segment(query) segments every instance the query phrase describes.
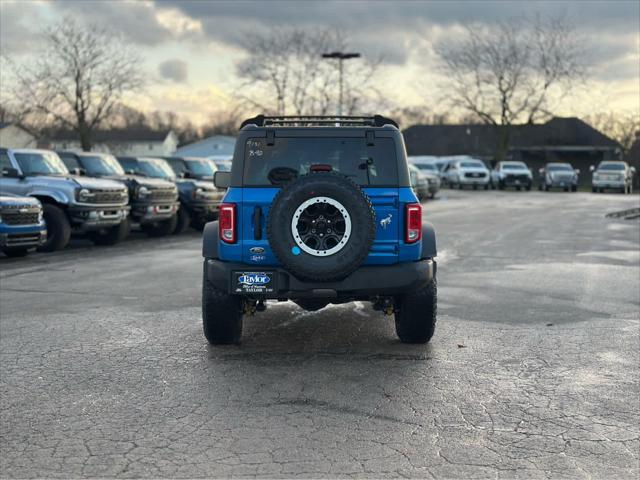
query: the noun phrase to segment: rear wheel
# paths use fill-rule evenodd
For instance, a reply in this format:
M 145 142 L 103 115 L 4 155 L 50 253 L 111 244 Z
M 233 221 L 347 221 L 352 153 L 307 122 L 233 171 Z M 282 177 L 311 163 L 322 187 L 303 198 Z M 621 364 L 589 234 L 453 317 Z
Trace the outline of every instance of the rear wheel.
M 208 281 L 206 271 L 206 262 L 205 260 L 203 272 L 202 299 L 202 309 L 203 329 L 205 337 L 209 343 L 213 345 L 224 344 L 239 344 L 241 339 L 243 318 L 242 309 L 242 297 L 231 295 L 217 289 Z
M 592 193 L 596 193 L 597 192 L 597 188 L 596 187 L 592 187 Z
M 431 339 L 435 331 L 437 316 L 437 282 L 434 277 L 425 288 L 404 294 L 396 298 L 397 306 L 396 304 L 395 320 L 396 332 L 402 343 L 426 343 Z
M 525 187 L 527 191 L 530 191 L 532 189 L 532 185 L 530 182 L 529 185 L 528 183 L 526 187 Z
M 576 187 L 575 185 L 571 187 L 571 192 L 577 192 L 577 185 Z
M 47 203 L 43 203 L 43 215 L 47 230 L 47 241 L 37 249 L 40 251 L 47 252 L 51 252 L 63 249 L 69 242 L 71 234 L 71 226 L 64 211 L 60 207 Z
M 110 228 L 103 232 L 103 231 L 90 232 L 88 236 L 94 244 L 104 246 L 114 245 L 124 240 L 129 234 L 131 230 L 131 225 L 130 220 L 128 217 L 118 225 Z
M 160 221 L 152 225 L 142 227 L 143 231 L 150 237 L 160 237 L 164 236 L 169 235 L 175 230 L 177 223 L 177 215 L 173 215 L 172 217 L 166 220 Z

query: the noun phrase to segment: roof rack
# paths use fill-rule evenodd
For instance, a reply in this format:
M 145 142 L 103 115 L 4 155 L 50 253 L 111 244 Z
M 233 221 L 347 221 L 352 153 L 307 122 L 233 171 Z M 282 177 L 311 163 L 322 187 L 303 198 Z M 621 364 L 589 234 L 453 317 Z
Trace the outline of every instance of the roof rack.
M 392 119 L 380 115 L 368 116 L 269 116 L 259 115 L 242 122 L 240 129 L 248 125 L 254 125 L 260 127 L 272 126 L 277 127 L 335 126 L 342 127 L 362 126 L 381 127 L 387 125 L 391 125 L 399 129 L 398 124 Z

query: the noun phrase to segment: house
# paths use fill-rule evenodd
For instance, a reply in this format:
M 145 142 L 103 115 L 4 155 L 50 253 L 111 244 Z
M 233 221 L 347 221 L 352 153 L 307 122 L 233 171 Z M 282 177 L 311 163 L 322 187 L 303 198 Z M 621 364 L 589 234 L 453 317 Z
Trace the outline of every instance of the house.
M 621 160 L 622 150 L 619 144 L 578 118 L 573 117 L 565 118 L 555 117 L 543 124 L 515 125 L 511 127 L 508 159 L 523 161 L 535 172 L 547 162 L 568 162 L 581 171 L 580 184 L 590 184 L 589 167 L 603 160 Z M 403 133 L 408 154 L 441 156 L 468 155 L 485 160 L 489 165 L 496 161 L 496 153 L 505 127 L 488 125 L 417 125 L 408 128 Z
M 171 155 L 176 150 L 178 142 L 177 134 L 170 130 L 155 130 L 144 127 L 135 127 L 135 128 L 100 130 L 92 133 L 93 151 L 109 152 L 116 155 L 141 156 L 160 156 Z M 44 142 L 50 148 L 56 150 L 80 150 L 81 146 L 76 132 L 70 131 L 59 131 L 52 134 L 50 139 Z
M 37 145 L 37 141 L 36 137 L 23 127 L 16 123 L 0 123 L 0 147 L 9 148 L 35 148 Z
M 218 157 L 224 157 L 222 156 L 232 157 L 233 155 L 236 141 L 236 137 L 221 135 L 215 135 L 196 142 L 182 146 L 176 150 L 175 155 L 189 157 L 209 157 L 213 156 Z

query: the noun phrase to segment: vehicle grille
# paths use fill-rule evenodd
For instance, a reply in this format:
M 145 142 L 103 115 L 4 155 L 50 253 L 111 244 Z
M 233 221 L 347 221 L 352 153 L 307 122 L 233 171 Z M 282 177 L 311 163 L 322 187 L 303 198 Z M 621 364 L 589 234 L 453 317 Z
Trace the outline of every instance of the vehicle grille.
M 152 189 L 150 197 L 152 201 L 174 200 L 176 197 L 176 191 L 172 189 Z
M 465 178 L 482 178 L 486 177 L 486 173 L 484 172 L 468 172 L 466 173 L 465 174 Z
M 91 198 L 91 203 L 102 204 L 106 204 L 121 203 L 126 197 L 125 192 L 120 190 L 105 190 L 101 191 L 100 190 L 91 192 L 95 195 Z
M 514 181 L 518 180 L 522 182 L 526 182 L 529 181 L 529 177 L 525 174 L 509 174 L 504 178 L 508 181 Z
M 25 225 L 36 224 L 38 223 L 39 211 L 38 209 L 34 209 L 26 212 L 22 212 L 14 210 L 3 210 L 1 214 L 3 223 L 10 225 Z

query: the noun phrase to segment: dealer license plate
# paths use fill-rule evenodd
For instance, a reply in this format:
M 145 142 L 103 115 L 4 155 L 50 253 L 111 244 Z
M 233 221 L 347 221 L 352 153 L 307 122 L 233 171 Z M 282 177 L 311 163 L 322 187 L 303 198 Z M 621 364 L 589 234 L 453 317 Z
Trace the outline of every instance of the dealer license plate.
M 233 289 L 235 293 L 246 293 L 259 294 L 274 293 L 276 289 L 276 278 L 274 272 L 262 272 L 250 271 L 246 272 L 233 272 Z

